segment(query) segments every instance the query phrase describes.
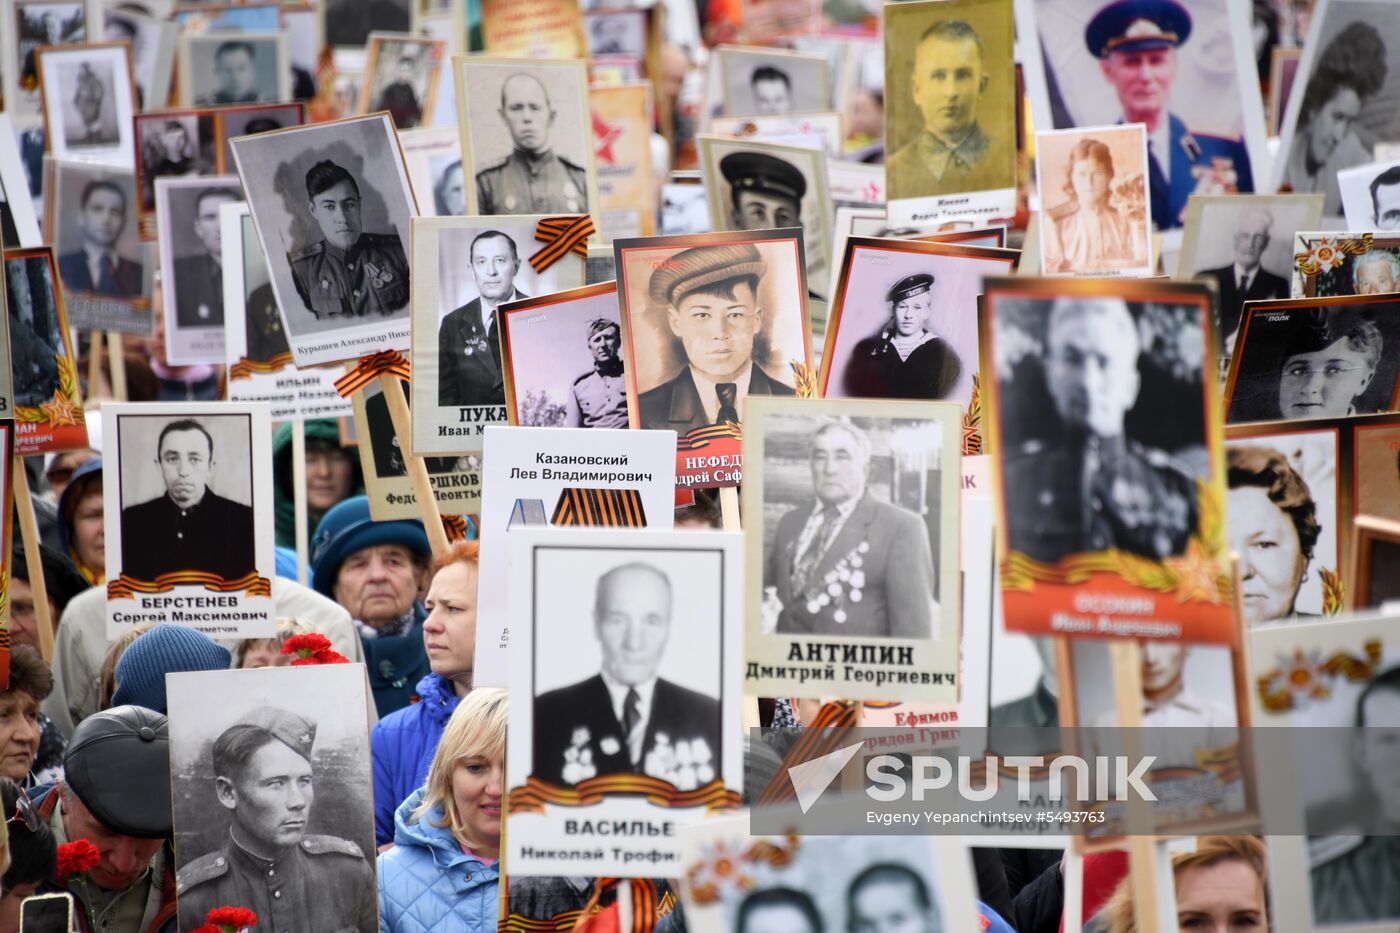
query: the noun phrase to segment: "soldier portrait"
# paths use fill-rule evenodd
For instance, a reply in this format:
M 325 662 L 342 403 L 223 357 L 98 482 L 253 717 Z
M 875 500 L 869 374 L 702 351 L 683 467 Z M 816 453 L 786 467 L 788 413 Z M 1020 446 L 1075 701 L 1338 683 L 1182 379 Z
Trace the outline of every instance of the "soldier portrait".
M 1046 275 L 1148 275 L 1152 270 L 1147 174 L 1145 170 L 1145 137 L 1140 126 L 1057 131 L 1037 134 L 1037 155 L 1040 163 L 1039 189 L 1043 210 L 1039 226 L 1042 269 Z
M 1165 231 L 1181 228 L 1190 195 L 1248 193 L 1258 187 L 1251 153 L 1263 158 L 1264 125 L 1254 57 L 1232 43 L 1232 9 L 1226 0 L 1051 0 L 1036 4 L 1019 28 L 1036 36 L 1038 66 L 1027 67 L 1027 82 L 1037 128 L 1054 129 L 1142 123 L 1147 136 L 1149 215 L 1154 228 Z
M 586 213 L 597 208 L 596 182 L 593 177 L 593 145 L 591 123 L 588 115 L 585 70 L 582 62 L 507 60 L 457 57 L 454 61 L 464 160 L 472 166 L 471 212 L 482 215 Z
M 281 101 L 289 99 L 290 71 L 284 34 L 244 33 L 231 37 L 225 34 L 182 35 L 180 39 L 180 77 L 184 104 L 204 107 Z
M 11 401 L 14 406 L 36 406 L 50 402 L 60 393 L 59 362 L 70 357 L 58 308 L 51 253 L 45 250 L 37 255 L 26 252 L 6 253 L 4 275 L 6 288 L 5 301 L 7 307 L 11 389 Z
M 93 165 L 66 162 L 55 164 L 53 175 L 53 202 L 49 230 L 59 254 L 59 271 L 66 290 L 120 299 L 132 299 L 143 295 L 145 272 L 137 246 L 135 199 L 131 174 Z
M 319 931 L 378 930 L 377 887 L 374 856 L 365 686 L 352 665 L 331 665 L 295 671 L 285 667 L 213 672 L 210 677 L 175 673 L 168 683 L 175 838 L 179 841 L 175 865 L 180 928 L 195 929 L 212 908 L 236 904 L 255 912 L 259 928 Z
M 126 44 L 106 43 L 79 47 L 48 48 L 37 51 L 47 136 L 54 158 L 78 158 L 130 169 L 134 154 L 132 118 L 136 110 L 129 49 Z
M 82 44 L 88 41 L 86 4 L 70 0 L 16 0 L 4 10 L 12 18 L 0 35 L 5 35 L 7 44 L 2 57 L 5 65 L 3 77 L 6 112 L 14 116 L 39 117 L 43 111 L 38 77 L 37 50 L 45 46 Z
M 249 105 L 216 109 L 219 123 L 219 145 L 223 148 L 225 171 L 231 173 L 234 169 L 234 161 L 228 141 L 239 136 L 252 135 L 300 125 L 304 122 L 304 107 L 298 103 L 283 102 L 269 105 Z
M 214 116 L 190 112 L 152 115 L 141 114 L 136 117 L 138 171 L 143 212 L 155 211 L 155 182 L 156 178 L 214 174 L 216 167 L 216 150 L 214 138 Z
M 617 56 L 644 59 L 647 53 L 647 15 L 644 9 L 632 10 L 584 11 L 583 20 L 587 33 L 588 55 L 593 58 Z
M 60 93 L 71 92 L 71 100 L 65 97 L 63 135 L 70 150 L 113 145 L 119 140 L 113 96 L 114 81 L 111 65 L 107 62 L 65 62 L 60 68 L 59 86 Z
M 220 208 L 224 204 L 243 200 L 243 194 L 235 175 L 200 178 L 157 180 L 157 215 L 162 267 L 167 270 L 162 291 L 164 302 L 166 355 L 171 363 L 223 361 L 224 292 Z
M 388 111 L 391 115 L 398 130 L 421 127 L 432 114 L 445 44 L 442 40 L 418 39 L 372 35 L 367 51 L 366 73 L 369 77 L 363 89 L 360 112 Z
M 715 67 L 719 70 L 720 109 L 719 116 L 748 116 L 793 113 L 811 113 L 831 109 L 831 87 L 833 78 L 828 61 L 824 55 L 754 47 L 722 46 L 715 50 Z

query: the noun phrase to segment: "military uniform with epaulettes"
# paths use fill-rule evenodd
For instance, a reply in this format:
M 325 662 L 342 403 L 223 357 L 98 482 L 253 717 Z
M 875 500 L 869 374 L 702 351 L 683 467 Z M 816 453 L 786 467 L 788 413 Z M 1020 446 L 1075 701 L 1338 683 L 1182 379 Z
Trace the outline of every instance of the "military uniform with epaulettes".
M 409 302 L 409 267 L 398 235 L 363 233 L 349 250 L 342 250 L 323 239 L 305 249 L 289 254 L 295 286 L 306 308 L 319 319 L 335 316 L 364 316 L 372 311 L 387 316 L 404 308 Z

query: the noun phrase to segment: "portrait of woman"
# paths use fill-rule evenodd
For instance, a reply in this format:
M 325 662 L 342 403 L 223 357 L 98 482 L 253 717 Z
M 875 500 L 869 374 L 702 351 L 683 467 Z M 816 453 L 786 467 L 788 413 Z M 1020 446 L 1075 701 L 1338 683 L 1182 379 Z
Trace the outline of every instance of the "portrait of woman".
M 1064 188 L 1070 200 L 1049 210 L 1044 239 L 1045 271 L 1050 273 L 1089 272 L 1119 268 L 1137 264 L 1141 258 L 1135 255 L 1135 238 L 1130 224 L 1111 203 L 1115 173 L 1112 154 L 1106 143 L 1086 137 L 1078 141 L 1070 151 L 1066 162 Z
M 1247 625 L 1309 614 L 1296 612 L 1295 605 L 1322 530 L 1312 492 L 1303 478 L 1277 449 L 1260 446 L 1231 446 L 1227 448 L 1227 514 L 1231 550 L 1239 555 L 1242 599 Z
M 857 342 L 846 371 L 845 388 L 850 397 L 936 400 L 945 398 L 956 384 L 961 373 L 961 362 L 952 347 L 928 328 L 935 280 L 932 274 L 920 273 L 903 277 L 888 289 L 884 299 L 889 307 L 890 316 L 879 333 Z
M 1387 74 L 1386 47 L 1377 29 L 1368 23 L 1356 20 L 1342 29 L 1322 50 L 1305 88 L 1294 133 L 1287 153 L 1282 190 L 1325 193 L 1324 215 L 1341 215 L 1342 205 L 1337 178 L 1337 171 L 1372 162 L 1372 150 L 1356 133 L 1355 124 L 1365 103 L 1382 88 Z
M 1386 392 L 1383 403 L 1359 400 L 1375 378 L 1383 347 L 1382 331 L 1373 321 L 1356 315 L 1338 312 L 1316 317 L 1303 326 L 1288 349 L 1279 375 L 1278 406 L 1282 419 L 1338 417 L 1387 410 L 1390 392 Z

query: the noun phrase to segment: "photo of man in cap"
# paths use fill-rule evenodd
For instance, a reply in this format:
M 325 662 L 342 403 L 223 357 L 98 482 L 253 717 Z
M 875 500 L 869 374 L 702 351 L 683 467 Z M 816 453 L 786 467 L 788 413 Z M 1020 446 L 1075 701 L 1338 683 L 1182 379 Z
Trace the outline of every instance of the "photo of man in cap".
M 473 237 L 468 252 L 478 296 L 447 314 L 440 322 L 438 336 L 438 404 L 444 407 L 474 405 L 505 405 L 505 398 L 495 311 L 500 303 L 528 297 L 514 283 L 522 262 L 514 239 L 502 230 L 486 230 Z
M 605 318 L 598 318 L 590 322 L 588 328 L 588 347 L 593 359 L 593 369 L 574 380 L 567 399 L 564 426 L 586 428 L 628 428 L 627 394 L 620 349 L 621 345 L 620 325 L 618 321 Z
M 889 317 L 879 334 L 865 338 L 856 345 L 846 369 L 845 388 L 850 397 L 943 400 L 957 383 L 962 370 L 961 362 L 953 348 L 929 329 L 929 318 L 934 302 L 935 277 L 927 272 L 902 277 L 890 287 L 883 298 L 889 308 Z
M 511 75 L 501 84 L 499 115 L 509 133 L 514 149 L 506 158 L 476 173 L 477 213 L 485 215 L 505 214 L 582 213 L 589 211 L 587 172 L 582 165 L 556 152 L 552 136 L 558 115 L 544 84 L 538 77 L 522 71 Z
M 1086 28 L 1085 39 L 1090 53 L 1099 60 L 1101 71 L 1118 96 L 1123 123 L 1143 123 L 1147 131 L 1151 214 L 1154 225 L 1161 231 L 1181 227 L 1188 197 L 1192 194 L 1220 194 L 1254 191 L 1250 160 L 1244 141 L 1192 131 L 1178 115 L 1168 112 L 1168 103 L 1178 67 L 1178 49 L 1190 38 L 1193 23 L 1189 11 L 1176 0 L 1116 0 L 1097 11 Z
M 212 745 L 212 769 L 218 803 L 227 811 L 231 821 L 222 847 L 184 865 L 178 873 L 178 895 L 182 926 L 193 929 L 216 906 L 235 905 L 249 908 L 257 915 L 259 928 L 274 930 L 376 930 L 379 922 L 375 873 L 360 845 L 337 836 L 307 833 L 315 797 L 315 723 L 292 711 L 260 706 L 224 730 Z
M 639 403 L 642 428 L 674 429 L 681 435 L 698 427 L 742 421 L 742 399 L 749 395 L 795 395 L 795 389 L 767 373 L 757 362 L 767 356 L 764 309 L 759 304 L 758 291 L 768 268 L 757 247 L 749 243 L 699 246 L 682 250 L 660 264 L 651 275 L 648 289 L 653 306 L 666 308 L 666 321 L 684 364 L 680 372 L 668 381 L 641 392 Z

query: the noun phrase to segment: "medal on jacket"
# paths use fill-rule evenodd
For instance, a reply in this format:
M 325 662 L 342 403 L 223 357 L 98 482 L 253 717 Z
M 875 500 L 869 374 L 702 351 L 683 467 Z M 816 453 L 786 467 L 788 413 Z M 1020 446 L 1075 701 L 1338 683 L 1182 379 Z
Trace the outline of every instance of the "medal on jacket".
M 212 313 L 208 305 L 206 304 L 200 304 L 198 308 L 198 316 L 203 319 L 207 319 L 211 317 Z
M 508 212 L 512 212 L 515 210 L 517 202 L 514 194 L 507 194 L 504 201 L 504 204 Z
M 371 282 L 375 288 L 381 288 L 393 280 L 393 276 L 391 272 L 387 270 L 382 270 L 372 262 L 366 261 L 365 267 L 371 278 Z

